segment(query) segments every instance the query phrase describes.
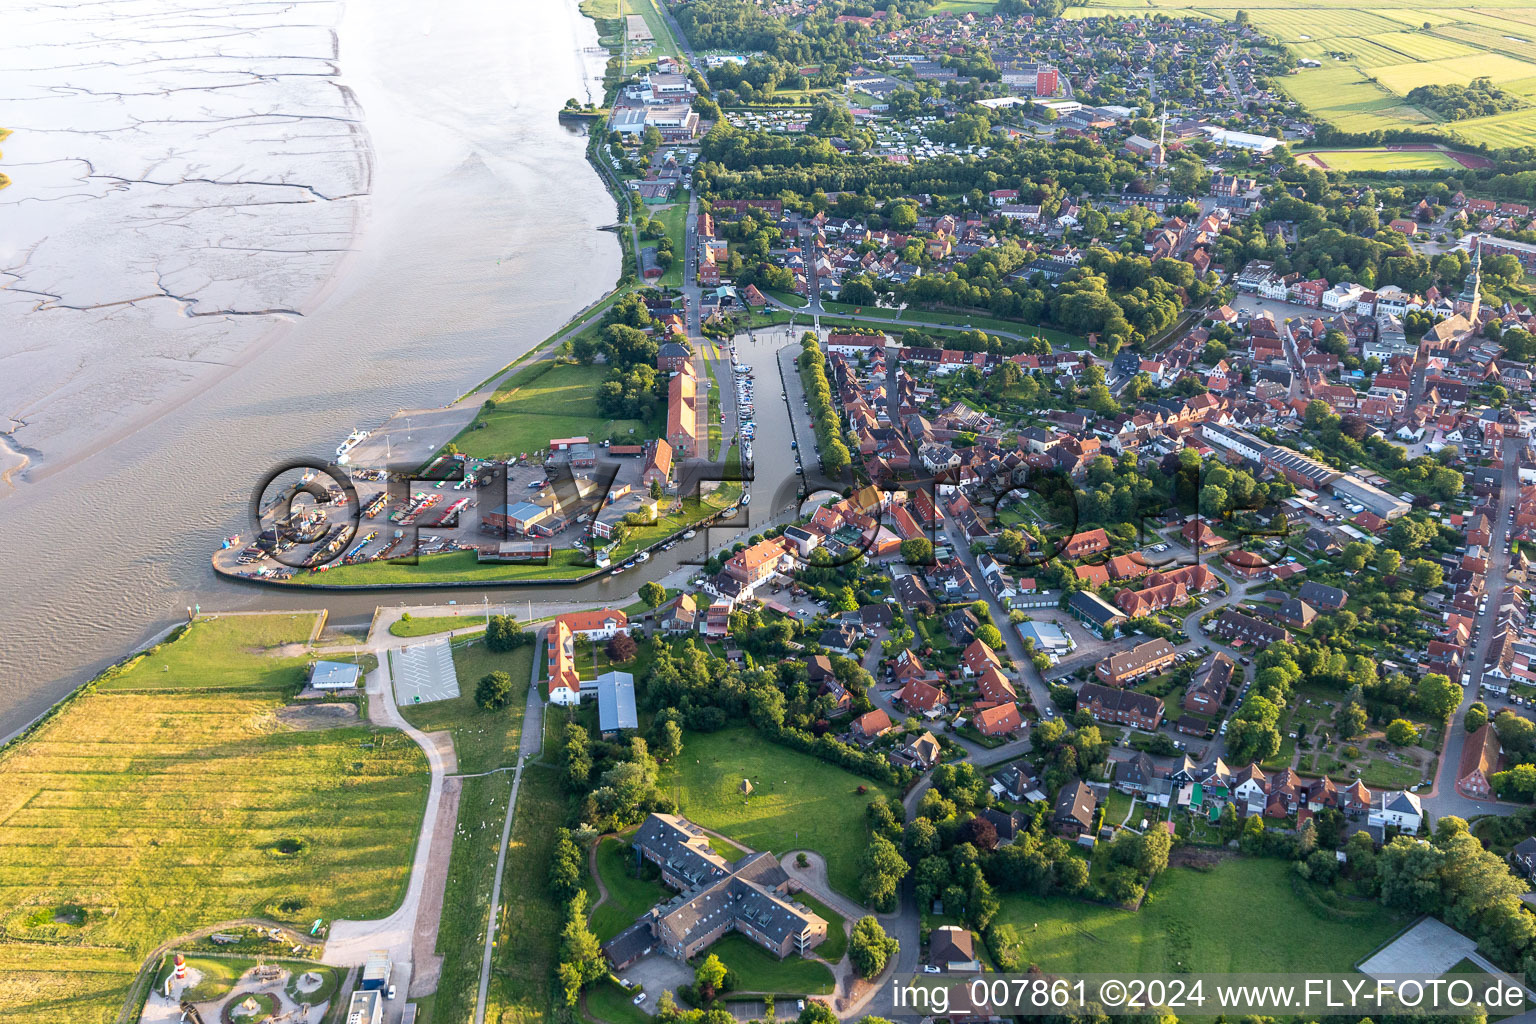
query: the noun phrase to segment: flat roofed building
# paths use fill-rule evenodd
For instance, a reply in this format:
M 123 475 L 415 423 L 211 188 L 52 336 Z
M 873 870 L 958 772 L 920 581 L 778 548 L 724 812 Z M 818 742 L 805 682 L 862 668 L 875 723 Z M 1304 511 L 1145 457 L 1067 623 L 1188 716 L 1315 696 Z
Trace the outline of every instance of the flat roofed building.
M 623 730 L 632 730 L 638 728 L 635 700 L 634 676 L 630 673 L 613 671 L 598 677 L 596 681 L 600 732 L 606 738 Z
M 353 992 L 348 1005 L 347 1024 L 378 1024 L 382 1021 L 383 1003 L 380 992 L 375 990 Z
M 347 689 L 356 688 L 360 674 L 359 666 L 351 663 L 321 660 L 314 663 L 311 667 L 309 685 L 316 689 Z

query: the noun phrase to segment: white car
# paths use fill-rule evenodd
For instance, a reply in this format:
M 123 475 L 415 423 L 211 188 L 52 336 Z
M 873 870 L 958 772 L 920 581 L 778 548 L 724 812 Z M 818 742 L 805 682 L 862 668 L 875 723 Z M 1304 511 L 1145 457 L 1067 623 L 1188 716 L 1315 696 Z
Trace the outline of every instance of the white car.
M 646 998 L 646 993 L 642 990 L 633 998 L 632 1003 L 637 1006 L 643 1004 Z

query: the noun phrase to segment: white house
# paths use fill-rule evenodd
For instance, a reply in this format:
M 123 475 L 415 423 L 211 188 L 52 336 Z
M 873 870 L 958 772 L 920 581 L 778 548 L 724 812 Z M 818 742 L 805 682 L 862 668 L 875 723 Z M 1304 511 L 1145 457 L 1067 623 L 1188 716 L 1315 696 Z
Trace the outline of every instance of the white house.
M 1322 298 L 1322 308 L 1337 312 L 1357 305 L 1359 297 L 1364 290 L 1360 285 L 1348 282 L 1341 282 L 1325 292 Z
M 1266 802 L 1265 781 L 1263 776 L 1257 773 L 1251 773 L 1235 786 L 1232 793 L 1234 802 L 1246 808 L 1246 814 L 1250 815 L 1263 812 Z
M 1404 831 L 1416 832 L 1422 824 L 1423 812 L 1419 797 L 1414 793 L 1403 791 L 1381 792 L 1377 803 L 1370 809 L 1368 822 L 1371 827 L 1395 826 Z
M 620 633 L 628 633 L 627 615 L 622 611 L 611 609 L 601 609 L 587 612 L 568 613 L 559 617 L 572 634 L 583 636 L 594 641 L 605 641 Z

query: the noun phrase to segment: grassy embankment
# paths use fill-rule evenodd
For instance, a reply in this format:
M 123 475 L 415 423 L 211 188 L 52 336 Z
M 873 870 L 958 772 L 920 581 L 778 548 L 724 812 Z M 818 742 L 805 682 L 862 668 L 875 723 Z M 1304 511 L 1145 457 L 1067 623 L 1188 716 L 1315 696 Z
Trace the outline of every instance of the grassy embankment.
M 508 771 L 461 780 L 458 819 L 436 949 L 443 957 L 443 971 L 431 1008 L 430 1024 L 459 1024 L 470 1019 L 475 1002 L 500 833 L 514 776 Z M 452 735 L 459 774 L 472 775 L 516 765 L 534 653 L 532 645 L 509 653 L 490 652 L 481 640 L 455 643 L 454 657 L 460 695 L 457 699 L 401 708 L 408 721 L 424 731 L 448 730 Z M 491 671 L 506 671 L 514 681 L 513 697 L 507 709 L 483 710 L 473 699 L 478 680 Z M 523 884 L 510 871 L 503 883 L 503 895 Z M 517 812 L 520 816 L 533 800 L 525 783 Z

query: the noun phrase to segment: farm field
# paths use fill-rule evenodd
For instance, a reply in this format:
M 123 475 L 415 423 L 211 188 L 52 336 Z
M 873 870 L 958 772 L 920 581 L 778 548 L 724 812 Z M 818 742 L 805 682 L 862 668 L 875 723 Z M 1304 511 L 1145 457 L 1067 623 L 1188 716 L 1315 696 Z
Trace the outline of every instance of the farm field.
M 0 1003 L 22 1020 L 92 1023 L 114 1021 L 140 961 L 156 945 L 196 926 L 252 915 L 305 925 L 314 918 L 368 918 L 390 913 L 403 893 L 426 792 L 426 763 L 418 747 L 395 732 L 362 725 L 308 729 L 285 711 L 302 670 L 301 658 L 274 659 L 265 652 L 274 645 L 307 641 L 314 615 L 208 619 L 113 674 L 106 685 L 77 698 L 30 735 L 0 754 L 0 916 L 7 940 L 0 943 Z M 203 660 L 193 663 L 185 651 L 201 651 Z
M 1473 144 L 1485 143 L 1493 147 L 1527 146 L 1536 144 L 1536 112 L 1528 108 L 1503 113 L 1484 118 L 1464 120 L 1456 123 L 1450 132 L 1460 139 Z
M 1290 866 L 1283 861 L 1231 858 L 1208 871 L 1174 867 L 1159 875 L 1139 913 L 1065 898 L 1003 897 L 999 919 L 1014 925 L 1021 939 L 1024 960 L 1048 973 L 1119 973 L 1348 971 L 1364 956 L 1408 923 L 1372 902 L 1362 902 L 1327 918 L 1310 908 L 1293 887 Z M 1266 942 L 1256 944 L 1230 941 L 1251 920 L 1266 921 Z
M 778 854 L 801 848 L 817 851 L 826 857 L 831 885 L 855 900 L 859 899 L 858 861 L 867 843 L 864 808 L 877 792 L 892 796 L 887 788 L 802 753 L 773 744 L 747 729 L 727 729 L 716 733 L 687 733 L 682 755 L 663 771 L 659 785 L 679 802 L 680 813 L 755 850 L 767 850 Z M 754 793 L 745 799 L 738 790 L 743 777 L 752 781 Z M 856 792 L 861 785 L 869 790 L 864 796 Z

